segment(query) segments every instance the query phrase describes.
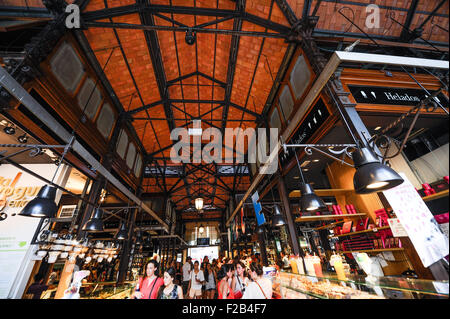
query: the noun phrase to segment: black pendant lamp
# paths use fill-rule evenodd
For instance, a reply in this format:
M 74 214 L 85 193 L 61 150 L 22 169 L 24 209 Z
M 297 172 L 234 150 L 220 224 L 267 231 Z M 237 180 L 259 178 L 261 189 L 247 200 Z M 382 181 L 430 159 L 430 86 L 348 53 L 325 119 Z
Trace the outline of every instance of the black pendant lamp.
M 300 188 L 301 196 L 299 201 L 300 203 L 300 211 L 303 213 L 312 212 L 320 210 L 327 209 L 327 207 L 321 198 L 315 194 L 314 190 L 310 184 L 305 182 L 301 166 L 299 162 L 298 157 L 296 152 L 294 152 L 298 166 L 298 167 L 302 181 L 300 184 Z
M 122 222 L 120 227 L 118 231 L 115 235 L 114 238 L 117 240 L 123 240 L 127 239 L 128 235 L 128 231 L 124 222 Z
M 55 217 L 57 210 L 57 206 L 55 202 L 56 192 L 56 187 L 49 185 L 45 185 L 39 190 L 38 195 L 25 206 L 19 214 L 22 216 L 44 218 L 51 218 Z
M 272 227 L 277 227 L 282 226 L 286 224 L 284 217 L 281 212 L 280 207 L 276 204 L 275 203 L 274 210 L 274 214 L 272 218 Z
M 101 232 L 104 230 L 103 219 L 102 221 L 103 214 L 103 210 L 99 208 L 96 208 L 93 215 L 85 224 L 82 229 L 83 231 L 92 232 Z
M 381 163 L 373 152 L 367 147 L 363 147 L 355 150 L 352 154 L 352 156 L 356 170 L 353 179 L 355 192 L 359 194 L 367 194 L 381 191 L 395 187 L 403 183 L 404 181 L 400 175 L 388 166 Z
M 141 231 L 137 231 L 136 234 L 135 241 L 135 245 L 141 245 L 143 242 L 142 233 Z
M 300 190 L 301 194 L 300 201 L 300 208 L 301 212 L 313 212 L 319 210 L 327 209 L 327 207 L 324 202 L 320 197 L 316 195 L 311 185 L 307 183 L 300 183 Z

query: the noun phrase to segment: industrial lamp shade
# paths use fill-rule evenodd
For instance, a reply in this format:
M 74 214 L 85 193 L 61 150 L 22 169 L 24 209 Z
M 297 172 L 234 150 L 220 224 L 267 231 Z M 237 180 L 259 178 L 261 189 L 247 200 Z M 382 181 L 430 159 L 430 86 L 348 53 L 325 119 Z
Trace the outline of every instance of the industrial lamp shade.
M 115 234 L 114 238 L 118 240 L 123 240 L 127 239 L 128 235 L 128 231 L 127 231 L 125 223 L 121 223 L 121 225 L 119 231 Z
M 274 208 L 274 214 L 272 218 L 272 227 L 278 227 L 286 224 L 284 217 L 281 212 L 280 207 L 277 205 L 275 205 Z
M 307 183 L 301 183 L 300 186 L 301 197 L 300 198 L 300 208 L 301 212 L 311 212 L 319 210 L 326 209 L 327 207 L 323 201 L 320 197 L 316 195 L 311 185 Z
M 195 207 L 197 210 L 201 210 L 203 207 L 203 198 L 196 198 L 195 201 Z
M 85 224 L 82 229 L 83 231 L 92 232 L 100 232 L 104 230 L 103 219 L 102 221 L 103 212 L 100 208 L 96 208 L 93 215 Z
M 19 214 L 19 215 L 23 216 L 43 218 L 53 218 L 56 214 L 57 210 L 57 206 L 55 202 L 56 192 L 56 188 L 49 185 L 44 185 L 39 191 L 37 196 L 27 204 Z
M 141 231 L 137 231 L 136 233 L 135 242 L 136 245 L 141 245 L 143 242 L 142 234 Z
M 353 179 L 355 192 L 359 194 L 367 194 L 381 191 L 395 187 L 403 183 L 402 177 L 392 169 L 386 165 L 380 163 L 373 151 L 366 147 L 364 147 L 354 151 L 352 155 L 356 170 Z

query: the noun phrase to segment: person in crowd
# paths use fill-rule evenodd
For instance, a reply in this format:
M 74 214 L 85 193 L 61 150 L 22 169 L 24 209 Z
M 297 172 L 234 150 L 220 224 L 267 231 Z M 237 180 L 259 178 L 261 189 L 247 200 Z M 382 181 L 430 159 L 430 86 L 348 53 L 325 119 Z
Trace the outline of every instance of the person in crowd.
M 173 268 L 171 267 L 165 271 L 163 277 L 164 285 L 159 288 L 158 295 L 157 299 L 183 299 L 183 294 L 182 287 L 174 283 L 175 276 L 177 271 Z
M 234 293 L 229 283 L 229 280 L 231 280 L 233 275 L 233 265 L 231 264 L 223 264 L 217 276 L 218 283 L 217 285 L 218 295 L 218 299 L 234 299 Z
M 182 284 L 182 267 L 181 262 L 176 262 L 176 266 L 175 268 L 176 272 L 175 279 L 175 283 L 181 286 Z
M 191 270 L 192 270 L 190 260 L 191 262 L 191 257 L 188 256 L 182 268 L 183 278 L 182 277 L 183 282 L 182 285 L 183 289 L 183 293 L 186 297 L 187 293 L 190 280 L 190 276 Z
M 49 286 L 48 286 L 43 283 L 43 279 L 44 279 L 42 275 L 38 273 L 34 277 L 34 283 L 30 285 L 27 291 L 27 294 L 31 294 L 32 295 L 32 299 L 40 299 L 43 292 L 47 290 Z
M 250 265 L 250 269 L 249 273 L 252 280 L 248 285 L 245 290 L 243 294 L 242 299 L 272 299 L 272 283 L 270 279 L 263 277 L 263 267 L 258 263 L 253 263 Z
M 189 285 L 188 289 L 189 293 L 189 298 L 192 299 L 201 299 L 202 295 L 202 285 L 205 281 L 204 275 L 203 271 L 199 269 L 199 262 L 195 260 L 193 272 L 191 270 L 190 277 Z
M 233 290 L 235 299 L 241 299 L 249 280 L 245 273 L 245 265 L 242 261 L 238 261 L 235 265 L 235 272 L 233 277 L 232 278 L 231 289 Z
M 204 271 L 206 281 L 205 286 L 205 294 L 204 299 L 213 299 L 215 295 L 216 287 L 216 273 L 214 269 L 210 263 L 206 264 L 205 273 Z
M 163 279 L 158 277 L 159 269 L 159 265 L 156 260 L 152 259 L 146 264 L 145 269 L 145 273 L 143 277 L 139 279 L 134 292 L 132 296 L 136 299 L 157 299 L 159 289 L 164 283 Z

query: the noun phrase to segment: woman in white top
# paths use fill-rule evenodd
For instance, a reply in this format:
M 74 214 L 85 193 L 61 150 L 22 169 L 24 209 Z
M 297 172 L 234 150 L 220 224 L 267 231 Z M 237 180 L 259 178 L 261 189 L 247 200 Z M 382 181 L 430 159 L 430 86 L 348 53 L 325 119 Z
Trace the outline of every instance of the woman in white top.
M 201 299 L 202 295 L 202 285 L 204 284 L 205 280 L 203 271 L 199 269 L 199 262 L 195 261 L 194 265 L 194 269 L 190 274 L 190 280 L 188 289 L 189 293 L 189 298 L 192 299 Z
M 235 273 L 233 277 L 231 285 L 231 289 L 233 289 L 234 293 L 235 299 L 241 299 L 244 292 L 248 284 L 249 280 L 245 275 L 245 266 L 243 262 L 242 261 L 238 261 L 235 266 Z
M 241 299 L 272 299 L 272 284 L 271 280 L 263 277 L 263 269 L 261 265 L 254 262 L 250 265 L 250 269 L 249 273 L 251 277 L 252 281 L 248 285 Z

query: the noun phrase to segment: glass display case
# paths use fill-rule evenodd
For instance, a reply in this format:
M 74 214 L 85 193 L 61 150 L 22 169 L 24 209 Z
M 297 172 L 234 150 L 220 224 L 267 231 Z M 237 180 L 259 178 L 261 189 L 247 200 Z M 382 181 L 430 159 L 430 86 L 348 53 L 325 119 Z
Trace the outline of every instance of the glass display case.
M 83 284 L 80 290 L 80 299 L 128 299 L 131 295 L 135 283 L 127 282 L 118 286 L 116 282 L 98 282 L 96 283 L 89 283 Z
M 413 279 L 401 277 L 380 277 L 373 281 L 369 281 L 363 276 L 351 275 L 347 276 L 347 280 L 338 280 L 336 274 L 330 273 L 324 273 L 322 278 L 308 275 L 295 274 L 282 271 L 274 279 L 274 292 L 279 295 L 284 299 L 448 299 L 449 295 L 449 281 L 437 281 Z

